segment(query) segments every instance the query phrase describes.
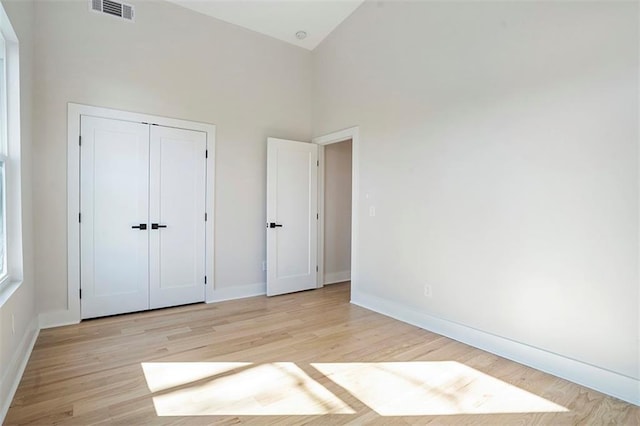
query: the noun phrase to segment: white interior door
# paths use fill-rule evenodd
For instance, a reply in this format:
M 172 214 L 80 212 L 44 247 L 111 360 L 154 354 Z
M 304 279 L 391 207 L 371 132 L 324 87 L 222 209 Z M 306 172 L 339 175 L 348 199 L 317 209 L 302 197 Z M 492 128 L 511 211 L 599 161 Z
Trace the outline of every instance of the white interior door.
M 150 174 L 150 309 L 205 301 L 205 257 L 206 145 L 206 134 L 202 132 L 157 126 L 151 126 Z
M 81 120 L 80 196 L 81 284 L 81 318 L 89 318 L 148 309 L 149 231 L 146 227 L 148 222 L 149 182 L 149 125 L 83 116 Z
M 267 295 L 271 296 L 281 294 L 316 288 L 317 284 L 317 177 L 318 146 L 314 144 L 272 138 L 268 138 L 267 177 Z

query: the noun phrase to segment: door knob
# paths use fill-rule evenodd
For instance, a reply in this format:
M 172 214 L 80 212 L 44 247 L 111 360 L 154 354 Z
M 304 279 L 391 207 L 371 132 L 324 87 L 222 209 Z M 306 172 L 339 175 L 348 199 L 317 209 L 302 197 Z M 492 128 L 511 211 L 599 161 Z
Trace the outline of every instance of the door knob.
M 140 223 L 142 224 L 132 226 L 132 229 L 146 230 L 147 228 L 147 224 L 143 223 Z
M 161 225 L 157 223 L 152 223 L 151 225 L 151 229 L 152 229 L 167 228 L 167 225 Z
M 270 223 L 269 223 L 268 227 L 271 228 L 283 227 L 283 225 L 281 224 L 279 224 L 272 222 Z

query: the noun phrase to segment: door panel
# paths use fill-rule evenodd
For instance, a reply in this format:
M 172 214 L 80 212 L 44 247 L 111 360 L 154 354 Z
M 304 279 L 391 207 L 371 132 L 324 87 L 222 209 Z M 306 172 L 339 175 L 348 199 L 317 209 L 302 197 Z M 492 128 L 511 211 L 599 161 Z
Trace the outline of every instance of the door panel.
M 80 199 L 82 216 L 80 227 L 81 241 L 81 285 L 82 293 L 81 306 L 82 318 L 89 318 L 148 309 L 148 257 L 149 231 L 131 228 L 140 224 L 147 224 L 149 191 L 148 183 L 149 133 L 148 125 L 83 116 L 81 120 L 81 133 L 82 141 L 80 165 L 81 189 Z
M 150 179 L 150 224 L 157 223 L 162 227 L 150 230 L 150 308 L 157 308 L 204 301 L 205 293 L 204 279 L 205 273 L 205 230 L 206 134 L 202 132 L 156 126 L 151 126 Z
M 268 138 L 267 183 L 267 296 L 317 288 L 317 162 L 318 156 L 316 144 Z M 282 227 L 268 227 L 271 222 Z

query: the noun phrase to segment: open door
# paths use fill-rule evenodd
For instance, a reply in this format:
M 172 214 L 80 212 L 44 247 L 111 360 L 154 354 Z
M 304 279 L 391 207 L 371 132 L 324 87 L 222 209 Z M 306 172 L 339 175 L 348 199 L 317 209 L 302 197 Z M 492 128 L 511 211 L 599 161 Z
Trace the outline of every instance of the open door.
M 318 214 L 317 207 L 318 145 L 309 143 L 268 138 L 267 169 L 267 295 L 270 296 L 317 288 L 317 232 Z

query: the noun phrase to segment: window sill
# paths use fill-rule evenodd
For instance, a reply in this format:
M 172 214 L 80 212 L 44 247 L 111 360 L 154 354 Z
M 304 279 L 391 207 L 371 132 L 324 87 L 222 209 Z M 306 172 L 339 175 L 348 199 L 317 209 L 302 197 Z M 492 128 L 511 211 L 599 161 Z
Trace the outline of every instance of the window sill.
M 17 280 L 13 281 L 8 279 L 0 284 L 0 308 L 2 308 L 6 302 L 7 302 L 20 286 L 23 282 Z

